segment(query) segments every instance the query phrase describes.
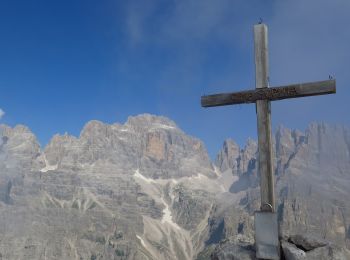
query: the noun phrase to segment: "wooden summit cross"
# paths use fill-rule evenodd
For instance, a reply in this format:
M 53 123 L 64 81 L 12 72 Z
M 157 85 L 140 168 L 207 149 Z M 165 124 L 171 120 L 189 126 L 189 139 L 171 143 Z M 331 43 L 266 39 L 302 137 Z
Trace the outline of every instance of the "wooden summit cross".
M 269 87 L 268 50 L 268 37 L 267 26 L 263 24 L 254 25 L 255 66 L 256 89 L 231 93 L 218 94 L 205 96 L 201 96 L 201 106 L 206 107 L 220 106 L 247 103 L 256 103 L 257 124 L 258 132 L 258 170 L 260 174 L 261 204 L 261 211 L 274 213 L 270 216 L 276 218 L 277 223 L 276 213 L 274 214 L 276 209 L 274 189 L 274 177 L 272 149 L 271 134 L 270 101 L 277 100 L 317 95 L 331 94 L 336 92 L 336 84 L 335 80 L 330 80 L 315 82 L 297 84 L 279 87 Z M 277 259 L 263 251 L 267 251 L 260 248 L 260 250 L 256 240 L 257 257 L 268 259 Z M 278 242 L 278 231 L 274 235 Z M 255 226 L 256 234 L 259 227 Z

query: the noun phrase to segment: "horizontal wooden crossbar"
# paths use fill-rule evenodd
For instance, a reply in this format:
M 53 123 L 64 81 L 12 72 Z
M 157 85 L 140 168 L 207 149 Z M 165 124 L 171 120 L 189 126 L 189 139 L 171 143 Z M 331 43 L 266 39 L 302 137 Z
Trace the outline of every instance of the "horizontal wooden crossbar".
M 334 78 L 333 80 L 329 80 L 316 82 L 304 83 L 290 85 L 278 87 L 264 88 L 238 92 L 209 95 L 201 97 L 201 103 L 202 107 L 208 107 L 229 105 L 238 104 L 249 103 L 253 103 L 259 100 L 271 100 L 269 101 L 278 100 L 310 96 L 319 95 L 332 94 L 336 93 L 336 82 Z

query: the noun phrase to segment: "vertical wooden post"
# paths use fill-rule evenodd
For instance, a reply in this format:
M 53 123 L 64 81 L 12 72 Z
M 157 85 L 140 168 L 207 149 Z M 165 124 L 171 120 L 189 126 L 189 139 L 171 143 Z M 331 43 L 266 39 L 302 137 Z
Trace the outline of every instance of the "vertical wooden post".
M 275 212 L 274 178 L 273 167 L 272 145 L 271 138 L 271 116 L 270 101 L 266 100 L 257 100 L 256 103 L 257 123 L 258 133 L 258 153 L 259 151 L 258 168 L 261 181 L 260 185 L 261 193 L 261 210 L 266 211 Z M 269 72 L 268 63 L 268 35 L 267 26 L 263 24 L 254 25 L 255 64 L 256 78 L 256 89 L 264 88 L 268 88 L 268 76 Z

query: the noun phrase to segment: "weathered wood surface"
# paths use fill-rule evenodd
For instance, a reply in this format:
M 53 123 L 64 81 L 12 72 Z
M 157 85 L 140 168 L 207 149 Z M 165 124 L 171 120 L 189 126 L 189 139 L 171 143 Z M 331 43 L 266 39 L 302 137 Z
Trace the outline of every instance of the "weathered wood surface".
M 260 100 L 256 102 L 257 117 L 258 139 L 258 170 L 260 174 L 260 182 L 261 204 L 261 210 L 275 212 L 274 180 L 273 169 L 273 164 L 271 132 L 271 120 L 270 105 L 270 101 L 266 100 Z
M 228 105 L 250 103 L 254 103 L 258 100 L 270 100 L 270 101 L 286 99 L 320 95 L 332 94 L 336 93 L 336 82 L 333 78 L 333 80 L 327 80 L 323 81 L 306 83 L 302 83 L 278 87 L 267 88 L 236 92 L 211 95 L 201 97 L 201 105 L 205 107 L 221 106 Z
M 259 24 L 254 26 L 254 36 L 255 58 L 255 72 L 256 76 L 255 78 L 256 84 L 256 89 L 261 88 L 267 88 L 269 83 L 268 82 L 269 73 L 268 56 L 268 30 L 266 25 L 264 24 Z
M 256 101 L 258 137 L 258 168 L 260 175 L 261 210 L 275 212 L 274 182 L 273 167 L 272 145 L 271 136 L 271 120 L 270 101 L 266 99 Z M 268 49 L 267 26 L 263 24 L 254 25 L 255 64 L 256 80 L 256 91 L 261 92 L 268 89 L 268 75 L 269 71 L 268 64 Z

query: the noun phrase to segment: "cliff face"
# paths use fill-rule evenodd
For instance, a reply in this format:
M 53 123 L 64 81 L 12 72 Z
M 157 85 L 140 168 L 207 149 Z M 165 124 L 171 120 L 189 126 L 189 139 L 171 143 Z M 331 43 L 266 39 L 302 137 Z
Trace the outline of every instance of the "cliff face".
M 2 236 L 0 243 L 0 253 L 3 259 L 194 259 L 199 252 L 224 239 L 234 237 L 251 243 L 253 239 L 253 213 L 259 206 L 259 177 L 257 171 L 257 143 L 250 139 L 242 149 L 233 140 L 226 140 L 213 166 L 202 142 L 185 134 L 170 119 L 145 114 L 129 118 L 125 124 L 107 124 L 97 121 L 90 121 L 83 129 L 79 137 L 64 135 L 55 135 L 45 149 L 41 149 L 33 133 L 25 126 L 9 127 L 0 125 L 0 232 Z M 343 245 L 349 245 L 350 206 L 348 201 L 350 180 L 350 132 L 348 128 L 323 124 L 311 124 L 305 133 L 279 127 L 275 139 L 275 155 L 278 207 L 282 233 L 286 236 L 299 232 L 309 232 Z
M 116 124 L 108 125 L 98 121 L 92 121 L 86 124 L 79 137 L 55 135 L 42 152 L 35 137 L 27 127 L 20 126 L 13 128 L 1 125 L 0 168 L 0 229 L 2 236 L 0 243 L 0 254 L 5 259 L 192 259 L 203 246 L 207 230 L 206 221 L 214 204 L 215 194 L 221 191 L 221 187 L 216 180 L 217 176 L 202 142 L 185 134 L 170 119 L 148 115 L 140 115 L 129 119 L 124 125 Z
M 278 200 L 278 210 L 282 236 L 288 236 L 294 233 L 311 233 L 341 245 L 350 245 L 350 204 L 348 199 L 350 195 L 349 187 L 350 183 L 350 142 L 349 129 L 342 126 L 332 126 L 322 123 L 312 123 L 304 133 L 282 127 L 277 130 L 274 140 L 275 148 L 275 167 L 276 193 Z M 232 157 L 232 150 L 240 150 L 230 141 L 226 141 L 219 153 L 216 163 L 219 168 L 227 169 L 239 178 L 229 187 L 232 194 L 240 194 L 245 192 L 239 204 L 251 214 L 259 208 L 260 195 L 259 186 L 259 177 L 257 173 L 257 150 L 248 150 L 249 144 Z M 239 167 L 243 160 L 248 167 Z M 230 157 L 234 161 L 227 165 Z M 232 225 L 228 222 L 227 226 Z
M 141 115 L 143 116 L 132 117 L 123 125 L 116 124 L 108 125 L 98 121 L 91 121 L 84 126 L 79 138 L 68 136 L 55 136 L 44 151 L 47 161 L 51 165 L 57 165 L 59 169 L 81 169 L 85 167 L 93 167 L 97 164 L 104 164 L 119 170 L 139 169 L 144 176 L 156 179 L 177 178 L 188 176 L 196 175 L 199 169 L 205 176 L 214 176 L 209 158 L 202 142 L 197 139 L 187 136 L 171 121 L 163 117 L 159 117 L 148 115 Z
M 350 245 L 350 203 L 347 199 L 350 195 L 350 191 L 348 188 L 350 184 L 350 145 L 349 129 L 339 126 L 331 126 L 324 124 L 311 124 L 307 130 L 304 136 L 300 136 L 299 142 L 295 141 L 295 152 L 291 154 L 281 173 L 278 188 L 282 223 L 282 227 L 285 233 L 301 231 L 300 232 L 316 233 L 327 239 L 342 244 Z

